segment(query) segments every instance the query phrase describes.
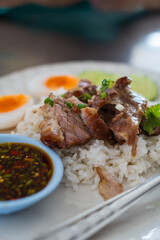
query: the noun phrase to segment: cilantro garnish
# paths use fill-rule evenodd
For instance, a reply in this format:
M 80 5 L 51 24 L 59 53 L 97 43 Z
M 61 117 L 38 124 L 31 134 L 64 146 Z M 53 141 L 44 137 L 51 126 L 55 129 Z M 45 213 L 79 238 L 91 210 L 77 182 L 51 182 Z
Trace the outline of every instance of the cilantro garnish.
M 52 108 L 54 104 L 54 100 L 52 98 L 48 97 L 44 100 L 44 104 L 50 103 L 49 104 Z
M 69 102 L 64 103 L 70 108 L 74 107 L 73 106 L 73 104 Z
M 79 109 L 86 108 L 86 105 L 84 104 L 79 104 L 77 105 Z
M 65 94 L 62 94 L 61 97 L 64 98 L 65 98 Z
M 160 127 L 160 104 L 156 104 L 158 105 L 152 106 L 151 107 L 146 109 L 145 113 L 146 119 L 143 125 L 143 129 L 150 135 L 154 132 L 153 131 L 156 127 Z

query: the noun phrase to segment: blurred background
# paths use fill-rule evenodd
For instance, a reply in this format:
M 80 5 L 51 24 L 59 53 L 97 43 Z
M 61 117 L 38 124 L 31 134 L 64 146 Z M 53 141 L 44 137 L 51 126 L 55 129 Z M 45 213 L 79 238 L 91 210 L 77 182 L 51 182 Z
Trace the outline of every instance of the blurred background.
M 67 61 L 86 60 L 100 60 L 129 63 L 129 64 L 152 71 L 160 72 L 160 0 L 154 0 L 131 1 L 123 0 L 85 0 L 18 0 L 0 0 L 0 75 L 4 75 L 13 71 L 42 64 Z

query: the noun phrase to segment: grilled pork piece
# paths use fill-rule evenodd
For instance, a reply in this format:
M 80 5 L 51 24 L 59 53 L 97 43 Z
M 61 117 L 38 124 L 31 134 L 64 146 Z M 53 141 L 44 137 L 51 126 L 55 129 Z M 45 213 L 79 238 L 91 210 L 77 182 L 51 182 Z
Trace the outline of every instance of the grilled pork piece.
M 82 144 L 86 142 L 92 138 L 101 139 L 108 139 L 112 133 L 105 123 L 98 114 L 96 109 L 87 107 L 80 109 L 78 108 L 78 104 L 83 104 L 77 98 L 73 96 L 67 99 L 63 98 L 58 98 L 51 94 L 48 96 L 53 99 L 54 103 L 53 107 L 48 104 L 46 104 L 42 107 L 44 120 L 40 125 L 41 129 L 41 141 L 52 148 L 56 146 L 60 148 L 68 148 L 74 145 L 78 144 Z M 72 104 L 71 108 L 66 105 L 66 102 Z
M 68 148 L 74 145 L 79 144 L 83 144 L 88 141 L 91 137 L 87 127 L 84 123 L 80 116 L 80 111 L 76 106 L 76 104 L 73 108 L 69 108 L 66 104 L 66 103 L 65 99 L 55 97 L 52 93 L 48 96 L 54 100 L 54 105 L 53 107 L 46 103 L 43 107 L 43 113 L 44 121 L 42 121 L 41 126 L 41 141 L 50 147 L 53 148 L 56 146 L 62 148 Z M 72 99 L 66 101 L 72 103 L 73 101 L 73 104 L 79 102 L 77 98 L 72 97 Z
M 130 88 L 131 80 L 127 77 L 123 77 L 116 81 L 112 88 L 105 88 L 106 95 L 103 99 L 101 92 L 96 90 L 96 86 L 92 85 L 90 81 L 86 80 L 81 80 L 79 84 L 79 88 L 66 93 L 64 98 L 56 97 L 52 94 L 48 96 L 54 100 L 54 106 L 52 107 L 48 104 L 43 105 L 43 112 L 44 120 L 41 124 L 41 140 L 46 144 L 51 147 L 57 146 L 61 148 L 68 148 L 77 144 L 83 144 L 92 138 L 107 140 L 111 143 L 117 142 L 121 144 L 125 142 L 132 147 L 132 155 L 135 156 L 140 124 L 144 116 L 144 112 L 147 106 L 146 100 L 135 95 L 133 93 Z M 91 96 L 91 99 L 84 99 L 86 93 L 90 93 L 96 94 Z M 84 108 L 78 108 L 78 104 L 82 104 L 82 101 L 86 101 Z M 75 97 L 75 96 L 79 90 L 80 96 Z M 65 104 L 68 102 L 71 103 L 71 107 Z
M 87 93 L 91 95 L 96 95 L 97 93 L 97 86 L 96 85 L 92 85 L 94 84 L 90 81 L 85 79 L 84 79 L 80 80 L 80 81 L 78 85 L 79 88 L 83 89 L 84 93 Z
M 77 97 L 80 101 L 87 103 L 88 101 L 87 95 L 91 98 L 92 96 L 97 94 L 97 86 L 92 84 L 93 83 L 88 80 L 83 79 L 81 80 L 80 81 L 78 85 L 79 86 L 73 89 L 74 90 L 69 91 L 65 94 L 65 98 L 69 98 L 73 96 Z
M 81 111 L 81 116 L 85 124 L 87 125 L 89 132 L 93 138 L 94 138 L 98 139 L 103 140 L 111 138 L 112 134 L 111 130 L 109 128 L 106 124 L 100 117 L 95 108 L 91 108 L 87 107 L 88 108 L 83 108 Z
M 147 101 L 144 99 L 137 96 L 131 91 L 130 86 L 131 81 L 129 77 L 125 77 L 118 79 L 115 83 L 112 88 L 107 88 L 106 91 L 107 97 L 104 99 L 102 99 L 101 94 L 96 95 L 93 99 L 88 103 L 95 108 L 96 108 L 101 117 L 112 131 L 117 142 L 120 143 L 126 142 L 128 145 L 132 146 L 132 155 L 134 156 L 136 153 L 136 146 L 138 138 L 139 130 L 139 126 L 142 119 L 144 115 L 144 112 L 147 106 Z
M 103 200 L 107 200 L 123 192 L 123 188 L 122 184 L 121 184 L 112 177 L 110 173 L 108 173 L 108 171 L 99 167 L 96 167 L 96 170 L 100 178 L 99 188 L 99 192 L 102 197 L 105 199 Z

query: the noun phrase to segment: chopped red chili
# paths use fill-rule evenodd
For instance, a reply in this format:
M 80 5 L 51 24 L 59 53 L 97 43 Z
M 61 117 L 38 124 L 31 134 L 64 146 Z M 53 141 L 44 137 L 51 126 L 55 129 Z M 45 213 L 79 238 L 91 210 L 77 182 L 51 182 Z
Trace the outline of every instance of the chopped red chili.
M 19 143 L 5 143 L 0 145 L 0 200 L 3 201 L 8 200 L 12 200 L 28 196 L 33 194 L 39 191 L 45 187 L 48 183 L 53 173 L 53 165 L 49 156 L 42 150 L 29 144 Z
M 21 155 L 21 152 L 13 150 L 10 151 L 11 155 L 15 156 L 20 155 Z

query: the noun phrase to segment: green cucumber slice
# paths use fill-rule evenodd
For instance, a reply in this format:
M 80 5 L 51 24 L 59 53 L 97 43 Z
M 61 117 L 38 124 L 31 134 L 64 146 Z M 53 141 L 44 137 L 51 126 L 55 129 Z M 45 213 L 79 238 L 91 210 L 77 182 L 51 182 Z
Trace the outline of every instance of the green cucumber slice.
M 147 99 L 151 101 L 156 100 L 156 99 L 158 96 L 158 87 L 156 83 L 153 80 L 146 76 L 138 75 L 129 75 L 133 81 L 132 80 L 131 86 L 132 90 L 143 96 Z M 97 85 L 101 85 L 102 81 L 104 78 L 114 80 L 114 81 L 121 77 L 119 74 L 107 73 L 99 71 L 86 71 L 79 74 L 79 76 L 80 79 L 87 79 L 93 82 L 93 83 Z

